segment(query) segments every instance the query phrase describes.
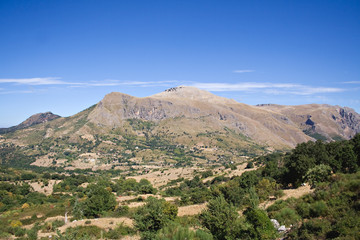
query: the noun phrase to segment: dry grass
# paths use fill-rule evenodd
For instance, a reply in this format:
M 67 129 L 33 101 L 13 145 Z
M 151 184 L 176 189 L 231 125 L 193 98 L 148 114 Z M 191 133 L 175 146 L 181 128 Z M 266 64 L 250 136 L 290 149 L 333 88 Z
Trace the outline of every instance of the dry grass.
M 302 186 L 296 189 L 287 189 L 283 190 L 284 194 L 284 196 L 278 199 L 277 200 L 285 200 L 292 197 L 296 198 L 300 198 L 302 196 L 313 192 L 314 190 L 315 189 L 311 189 L 309 185 L 305 185 L 307 186 Z M 269 200 L 259 204 L 259 206 L 260 208 L 265 209 L 274 204 L 276 200 L 271 200 Z

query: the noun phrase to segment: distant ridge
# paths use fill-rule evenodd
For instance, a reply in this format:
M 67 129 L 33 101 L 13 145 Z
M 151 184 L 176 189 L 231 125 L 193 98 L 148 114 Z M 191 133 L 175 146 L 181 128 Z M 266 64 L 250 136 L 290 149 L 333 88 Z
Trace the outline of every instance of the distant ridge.
M 18 125 L 7 128 L 0 128 L 0 134 L 8 133 L 13 132 L 17 130 L 22 129 L 33 126 L 34 125 L 50 121 L 55 119 L 60 118 L 60 116 L 52 113 L 53 112 L 47 112 L 43 113 L 38 113 L 31 116 L 27 119 Z

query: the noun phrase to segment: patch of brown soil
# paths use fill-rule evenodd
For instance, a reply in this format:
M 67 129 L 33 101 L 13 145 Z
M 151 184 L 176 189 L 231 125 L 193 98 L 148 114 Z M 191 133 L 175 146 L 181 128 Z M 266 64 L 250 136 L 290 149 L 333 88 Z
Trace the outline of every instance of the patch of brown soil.
M 118 218 L 108 218 L 88 219 L 75 221 L 66 223 L 66 224 L 61 227 L 57 228 L 61 233 L 65 232 L 67 228 L 81 226 L 96 226 L 101 228 L 107 231 L 111 229 L 113 229 L 118 225 L 123 224 L 130 227 L 133 227 L 133 220 L 129 218 L 125 217 L 122 217 Z M 55 236 L 56 234 L 55 232 L 51 232 L 47 233 L 39 232 L 38 236 L 40 237 L 38 238 L 45 237 Z M 59 216 L 55 217 L 48 218 L 43 222 L 47 222 L 57 220 L 64 220 L 64 216 Z M 137 236 L 127 236 L 126 238 L 121 238 L 130 240 L 141 239 Z M 85 224 L 86 221 L 91 221 L 91 223 L 89 224 Z M 25 227 L 28 229 L 31 228 L 31 225 Z
M 279 200 L 285 200 L 292 197 L 296 198 L 300 198 L 302 196 L 313 192 L 314 190 L 315 189 L 311 189 L 309 185 L 304 185 L 306 186 L 302 186 L 296 189 L 287 189 L 283 190 L 284 194 L 284 196 L 276 200 Z M 263 209 L 266 209 L 277 201 L 275 200 L 269 200 L 259 204 L 259 207 Z
M 200 213 L 206 208 L 207 203 L 202 203 L 204 204 L 198 204 L 194 205 L 184 206 L 178 208 L 178 216 L 187 216 L 196 215 Z
M 29 165 L 33 165 L 43 167 L 48 167 L 52 166 L 52 163 L 54 159 L 48 158 L 50 157 L 49 153 L 48 155 L 42 156 L 36 159 L 37 160 Z
M 159 187 L 167 184 L 169 181 L 177 179 L 181 177 L 188 179 L 193 177 L 193 172 L 196 170 L 201 170 L 200 168 L 196 168 L 193 167 L 189 168 L 176 168 L 164 170 L 163 172 L 159 171 L 152 172 L 145 174 L 136 176 L 126 177 L 128 178 L 132 178 L 138 181 L 142 179 L 146 179 L 150 181 L 155 187 Z
M 47 181 L 49 182 L 47 186 L 44 186 L 43 182 L 37 183 L 39 182 L 28 182 L 30 186 L 34 189 L 34 191 L 45 194 L 47 196 L 52 194 L 53 192 L 53 186 L 61 181 L 62 180 L 51 180 Z

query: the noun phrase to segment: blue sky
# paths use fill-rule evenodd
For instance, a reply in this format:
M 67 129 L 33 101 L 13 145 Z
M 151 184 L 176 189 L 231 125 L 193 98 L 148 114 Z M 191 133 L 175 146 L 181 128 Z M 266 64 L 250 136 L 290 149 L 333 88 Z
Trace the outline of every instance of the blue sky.
M 268 1 L 158 0 L 79 1 L 63 1 L 0 0 L 0 127 L 8 127 L 19 123 L 34 113 L 51 111 L 62 116 L 70 116 L 98 102 L 109 92 L 117 91 L 140 97 L 149 96 L 174 86 L 185 85 L 195 86 L 247 104 L 271 103 L 292 105 L 314 103 L 323 103 L 351 107 L 360 113 L 360 1 L 334 0 Z

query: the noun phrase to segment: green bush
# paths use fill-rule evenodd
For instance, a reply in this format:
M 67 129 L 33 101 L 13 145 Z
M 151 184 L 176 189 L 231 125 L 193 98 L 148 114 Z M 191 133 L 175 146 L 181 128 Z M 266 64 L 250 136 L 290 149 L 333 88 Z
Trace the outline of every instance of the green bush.
M 265 211 L 255 208 L 248 208 L 244 213 L 245 217 L 246 215 L 246 220 L 252 225 L 251 232 L 250 234 L 252 239 L 257 239 L 262 240 L 269 239 L 275 239 L 277 235 L 277 232 Z
M 163 199 L 158 199 L 151 197 L 149 197 L 146 202 L 148 202 L 144 206 L 140 207 L 136 212 L 134 216 L 135 223 L 135 227 L 139 230 L 142 237 L 142 239 L 153 239 L 157 232 L 162 228 L 168 223 L 176 218 L 178 210 L 176 206 L 167 202 Z
M 19 227 L 17 227 L 14 234 L 16 237 L 21 237 L 25 235 L 26 231 L 27 230 Z
M 83 202 L 79 202 L 75 203 L 74 208 L 74 214 L 75 212 L 77 217 L 81 217 L 82 214 L 87 217 L 98 217 L 105 212 L 114 209 L 116 205 L 116 200 L 114 195 L 109 191 L 102 186 L 98 184 L 91 184 L 86 188 L 86 192 L 87 198 Z
M 319 165 L 318 165 L 313 168 L 309 169 L 305 176 L 305 181 L 308 181 L 311 187 L 316 187 L 317 184 L 321 182 L 328 181 L 331 175 L 331 172 L 332 170 L 330 166 L 322 164 L 321 164 Z
M 105 235 L 104 237 L 110 239 L 121 239 L 123 235 L 124 236 L 129 235 L 134 235 L 136 232 L 136 230 L 130 227 L 123 225 L 125 224 L 120 224 L 114 229 L 109 230 Z
M 285 224 L 287 226 L 291 226 L 289 225 L 293 224 L 297 223 L 300 219 L 300 217 L 295 210 L 287 207 L 282 209 L 274 215 L 274 218 L 280 222 L 281 224 Z
M 129 212 L 129 207 L 127 206 L 119 206 L 115 209 L 114 213 L 114 217 L 119 217 L 126 216 Z
M 211 234 L 201 230 L 193 231 L 188 228 L 189 227 L 184 227 L 177 223 L 171 222 L 169 224 L 160 230 L 157 234 L 155 238 L 155 240 L 182 240 L 186 239 L 199 240 L 212 240 L 213 238 Z
M 312 204 L 311 203 L 310 210 L 310 216 L 312 217 L 316 217 L 325 216 L 327 213 L 328 209 L 327 204 L 323 201 L 318 201 Z
M 68 228 L 65 233 L 66 234 L 64 235 L 69 237 L 64 239 L 99 239 L 103 236 L 101 236 L 104 232 L 102 229 L 96 226 L 79 226 L 72 228 Z
M 208 208 L 200 214 L 200 218 L 202 225 L 208 229 L 211 232 L 215 239 L 235 239 L 243 234 L 240 233 L 243 229 L 240 222 L 239 215 L 233 205 L 228 203 L 222 196 L 221 196 L 209 201 Z

